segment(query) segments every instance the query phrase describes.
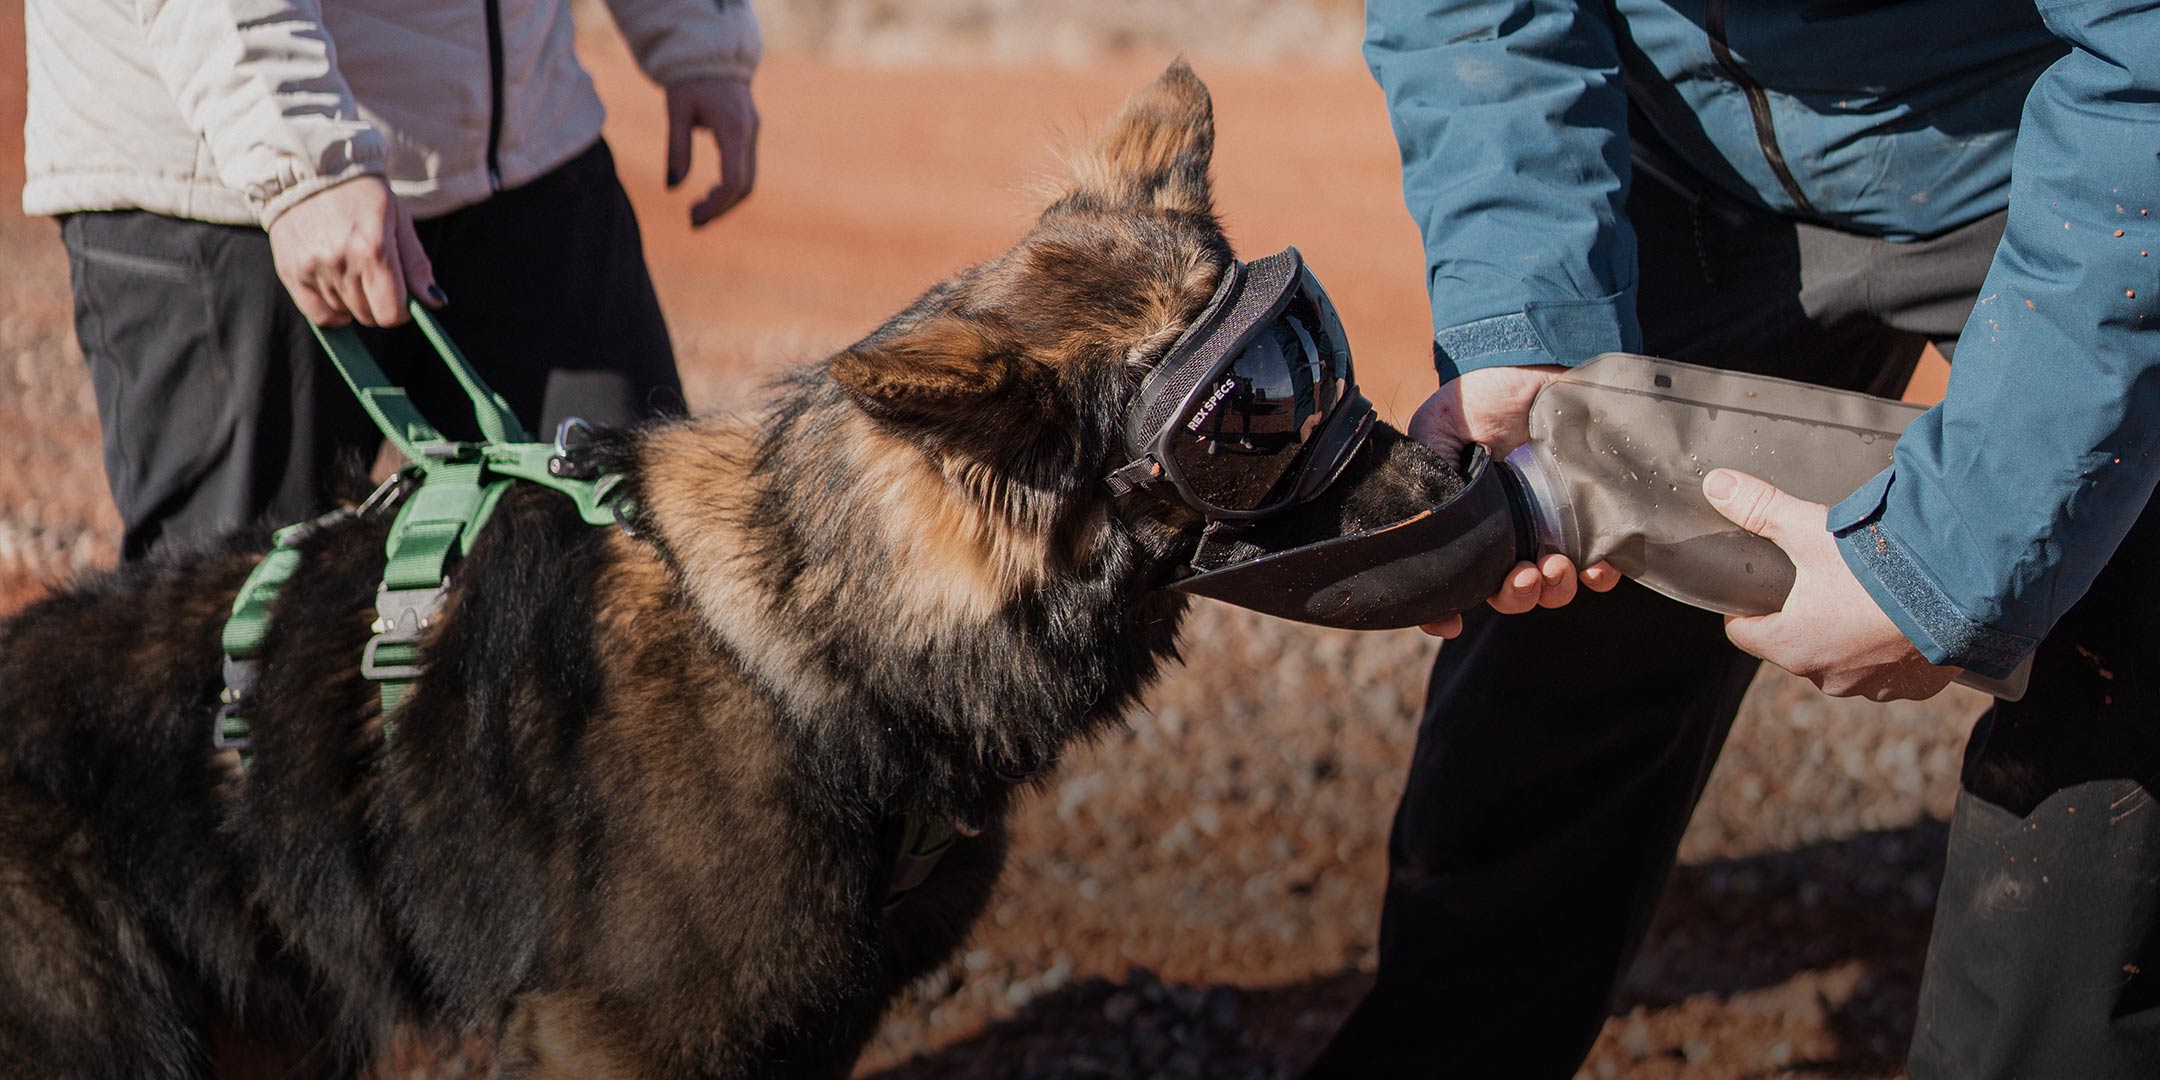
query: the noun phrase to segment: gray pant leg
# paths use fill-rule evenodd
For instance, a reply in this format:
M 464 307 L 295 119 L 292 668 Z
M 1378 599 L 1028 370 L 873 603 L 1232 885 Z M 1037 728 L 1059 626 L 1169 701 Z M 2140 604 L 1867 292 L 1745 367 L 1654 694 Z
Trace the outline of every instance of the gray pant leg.
M 135 558 L 161 543 L 193 543 L 267 519 L 282 522 L 310 517 L 324 509 L 339 452 L 363 455 L 371 445 L 342 386 L 322 384 L 316 343 L 275 276 L 267 239 L 261 231 L 132 212 L 70 214 L 61 225 L 69 255 L 78 339 L 89 367 L 101 420 L 108 483 L 124 524 L 123 558 Z
M 1804 223 L 1794 229 L 1802 266 L 1808 269 L 1799 296 L 1801 306 L 1827 327 L 1849 322 L 1932 341 L 1946 358 L 1954 358 L 1955 345 L 1975 305 L 1978 288 L 1998 246 L 2007 217 L 2006 210 L 1944 234 L 1923 240 L 1895 244 Z M 1895 395 L 1902 383 L 1875 391 Z
M 2060 1077 L 2081 1080 L 2143 1080 L 2160 1074 L 2160 792 L 2160 608 L 2160 509 L 2149 505 L 2093 586 L 2039 646 L 2029 693 L 2017 703 L 1998 703 L 1976 728 L 1969 743 L 1922 985 L 1909 1067 L 1914 1080 L 2001 1080 Z

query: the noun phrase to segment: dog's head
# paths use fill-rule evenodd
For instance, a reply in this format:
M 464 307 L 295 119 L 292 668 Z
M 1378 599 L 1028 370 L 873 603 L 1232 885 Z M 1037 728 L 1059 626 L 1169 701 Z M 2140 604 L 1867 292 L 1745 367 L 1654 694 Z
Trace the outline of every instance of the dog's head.
M 1117 439 L 1123 405 L 1172 343 L 1205 306 L 1233 256 L 1212 211 L 1209 169 L 1214 130 L 1209 92 L 1181 60 L 1123 106 L 1092 145 L 1076 155 L 1058 194 L 1029 233 L 1005 253 L 937 285 L 872 335 L 830 360 L 829 372 L 855 403 L 885 427 L 945 462 L 949 474 L 993 469 L 1004 484 L 1068 496 L 1101 484 Z

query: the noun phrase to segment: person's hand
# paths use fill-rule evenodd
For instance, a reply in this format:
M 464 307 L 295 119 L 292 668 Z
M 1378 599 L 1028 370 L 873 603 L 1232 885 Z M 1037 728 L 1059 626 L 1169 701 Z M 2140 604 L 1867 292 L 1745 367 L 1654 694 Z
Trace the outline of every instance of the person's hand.
M 687 178 L 691 165 L 694 129 L 703 128 L 712 132 L 720 159 L 720 180 L 705 197 L 690 209 L 692 227 L 700 227 L 730 211 L 753 191 L 756 173 L 756 149 L 760 122 L 748 82 L 714 77 L 692 80 L 666 88 L 668 124 L 667 185 L 671 191 Z
M 431 264 L 416 235 L 411 218 L 381 178 L 369 174 L 316 192 L 282 212 L 267 228 L 276 272 L 303 315 L 320 326 L 333 327 L 355 321 L 368 326 L 396 326 L 407 320 L 407 293 L 421 297 L 431 307 L 441 307 L 446 300 L 434 277 Z
M 1568 369 L 1550 366 L 1494 367 L 1472 370 L 1440 387 L 1414 414 L 1408 426 L 1409 436 L 1435 450 L 1449 462 L 1460 462 L 1466 448 L 1473 443 L 1484 444 L 1494 459 L 1501 459 L 1528 441 L 1527 415 L 1535 394 Z M 1621 575 L 1605 562 L 1579 571 L 1566 555 L 1551 554 L 1536 562 L 1517 563 L 1488 604 L 1503 614 L 1519 614 L 1539 607 L 1556 608 L 1573 601 L 1581 586 L 1602 593 L 1618 585 Z M 1460 635 L 1463 622 L 1458 614 L 1420 628 L 1429 634 L 1449 639 Z
M 1826 527 L 1826 507 L 1790 495 L 1757 477 L 1720 468 L 1706 475 L 1702 491 L 1715 509 L 1745 530 L 1775 542 L 1790 558 L 1796 570 L 1795 582 L 1781 612 L 1751 617 L 1728 616 L 1726 620 L 1727 636 L 1744 651 L 1806 678 L 1831 696 L 1862 696 L 1877 701 L 1930 698 L 1948 685 L 1961 669 L 1930 664 L 1883 611 L 1850 571 Z

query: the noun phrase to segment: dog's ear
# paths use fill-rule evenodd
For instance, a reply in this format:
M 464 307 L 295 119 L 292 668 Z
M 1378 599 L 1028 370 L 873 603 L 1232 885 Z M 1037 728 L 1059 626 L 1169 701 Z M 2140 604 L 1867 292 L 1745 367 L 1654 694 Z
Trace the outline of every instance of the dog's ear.
M 996 395 L 1014 380 L 1020 355 L 1007 334 L 993 323 L 958 314 L 941 313 L 905 330 L 874 336 L 835 356 L 828 365 L 833 377 L 843 388 L 874 411 L 892 415 L 921 417 L 943 414 Z
M 1073 160 L 1074 186 L 1064 201 L 1103 201 L 1115 206 L 1149 206 L 1166 211 L 1205 214 L 1211 212 L 1211 189 L 1208 172 L 1215 135 L 1209 91 L 1181 57 L 1150 85 L 1129 99 L 1107 125 L 1093 147 Z

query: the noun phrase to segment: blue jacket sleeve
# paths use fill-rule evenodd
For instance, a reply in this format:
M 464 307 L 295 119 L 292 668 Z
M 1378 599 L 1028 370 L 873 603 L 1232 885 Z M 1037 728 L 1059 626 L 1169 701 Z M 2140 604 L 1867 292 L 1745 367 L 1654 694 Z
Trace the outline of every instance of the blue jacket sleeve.
M 1406 200 L 1425 240 L 1435 335 L 1435 358 L 1443 382 L 1465 371 L 1494 365 L 1578 364 L 1603 351 L 1640 349 L 1634 303 L 1635 246 L 1622 210 L 1628 177 L 1626 101 L 1610 13 L 1605 4 L 1533 0 L 1479 0 L 1441 5 L 1427 0 L 1368 0 L 1365 56 L 1386 97 L 1401 152 Z
M 2073 47 L 2030 90 L 2019 127 L 2006 232 L 1958 347 L 1945 401 L 1916 421 L 1899 443 L 1891 468 L 1831 511 L 1829 522 L 1848 566 L 1929 660 L 2000 677 L 2017 664 L 2087 590 L 2147 503 L 2160 476 L 2160 258 L 2146 253 L 2160 250 L 2160 6 L 2150 0 L 2039 4 L 2049 27 Z

